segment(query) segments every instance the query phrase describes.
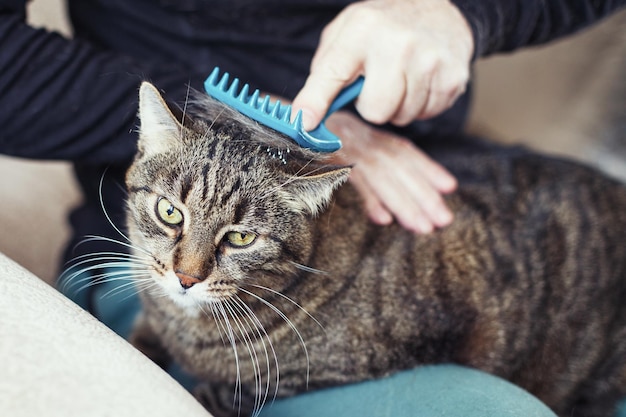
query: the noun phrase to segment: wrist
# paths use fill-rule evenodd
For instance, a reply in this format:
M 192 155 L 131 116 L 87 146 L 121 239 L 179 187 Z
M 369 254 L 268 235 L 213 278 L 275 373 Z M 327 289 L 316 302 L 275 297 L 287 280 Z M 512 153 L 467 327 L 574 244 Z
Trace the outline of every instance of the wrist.
M 484 44 L 487 37 L 488 29 L 483 17 L 483 12 L 480 5 L 475 0 L 449 0 L 452 6 L 459 12 L 466 24 L 471 34 L 473 45 L 472 61 L 474 61 L 485 54 L 488 48 Z

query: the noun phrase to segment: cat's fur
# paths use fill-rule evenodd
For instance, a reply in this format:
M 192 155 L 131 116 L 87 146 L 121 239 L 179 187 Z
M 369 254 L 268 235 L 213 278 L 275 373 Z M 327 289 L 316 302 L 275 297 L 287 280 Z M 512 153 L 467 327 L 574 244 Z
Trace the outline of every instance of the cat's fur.
M 206 384 L 200 396 L 214 413 L 252 411 L 273 395 L 284 396 L 313 389 L 379 377 L 424 364 L 453 362 L 475 367 L 503 377 L 529 390 L 562 416 L 607 416 L 626 391 L 626 188 L 588 168 L 515 149 L 503 149 L 450 137 L 431 150 L 460 180 L 459 190 L 446 200 L 456 217 L 452 225 L 429 235 L 416 235 L 397 225 L 378 227 L 367 220 L 357 194 L 346 181 L 350 169 L 325 166 L 323 156 L 303 149 L 206 98 L 199 106 L 202 118 L 184 117 L 184 127 L 174 118 L 154 88 L 145 82 L 140 91 L 141 136 L 138 155 L 127 175 L 130 235 L 138 256 L 137 270 L 151 271 L 149 277 L 139 283 L 144 307 L 133 341 L 162 365 L 172 358 Z M 171 227 L 158 218 L 158 199 L 165 198 L 182 213 L 183 223 Z M 248 246 L 236 247 L 226 241 L 229 230 L 255 235 L 256 239 Z

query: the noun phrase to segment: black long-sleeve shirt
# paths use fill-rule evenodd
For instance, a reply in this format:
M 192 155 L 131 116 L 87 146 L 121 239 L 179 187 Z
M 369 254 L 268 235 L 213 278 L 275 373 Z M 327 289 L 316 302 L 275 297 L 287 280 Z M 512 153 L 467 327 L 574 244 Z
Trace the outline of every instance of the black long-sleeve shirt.
M 214 66 L 219 66 L 257 88 L 292 98 L 304 82 L 321 30 L 351 0 L 69 0 L 69 8 L 76 38 L 70 41 L 57 34 L 31 28 L 25 24 L 25 0 L 0 0 L 0 152 L 21 157 L 70 160 L 83 164 L 117 163 L 128 160 L 135 151 L 135 119 L 137 87 L 142 79 L 151 80 L 173 100 L 183 101 L 188 84 L 200 90 L 202 82 Z M 453 0 L 469 21 L 474 33 L 477 57 L 544 42 L 573 32 L 594 22 L 626 4 L 626 0 Z M 413 124 L 409 129 L 422 133 L 438 133 L 461 129 L 469 103 L 465 97 L 454 108 L 433 120 Z

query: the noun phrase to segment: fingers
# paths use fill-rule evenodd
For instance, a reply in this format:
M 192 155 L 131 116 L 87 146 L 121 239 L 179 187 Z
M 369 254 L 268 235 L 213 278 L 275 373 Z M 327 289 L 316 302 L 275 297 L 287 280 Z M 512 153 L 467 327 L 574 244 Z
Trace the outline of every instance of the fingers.
M 365 209 L 372 221 L 377 224 L 388 225 L 395 219 L 402 226 L 417 233 L 427 234 L 431 232 L 437 227 L 443 227 L 451 223 L 453 215 L 446 205 L 440 193 L 427 178 L 416 171 L 408 170 L 404 166 L 400 167 L 396 166 L 395 170 L 374 170 L 371 166 L 367 169 L 359 169 L 357 163 L 351 175 L 351 181 L 364 200 Z
M 423 71 L 424 76 L 418 79 L 412 78 L 405 80 L 407 91 L 405 94 L 404 100 L 397 110 L 389 119 L 394 124 L 400 126 L 405 126 L 417 119 L 425 110 L 429 101 L 429 97 L 432 93 L 430 87 L 432 75 L 432 71 Z
M 303 123 L 305 130 L 311 130 L 318 126 L 324 117 L 331 103 L 341 90 L 356 79 L 362 72 L 362 63 L 365 52 L 358 40 L 360 33 L 352 31 L 345 33 L 345 24 L 340 16 L 325 28 L 311 65 L 311 73 L 307 79 L 304 86 L 293 101 L 294 116 L 299 109 L 303 111 Z
M 394 216 L 385 206 L 380 199 L 375 190 L 372 190 L 368 185 L 367 181 L 358 172 L 351 175 L 350 181 L 362 197 L 365 211 L 372 222 L 378 225 L 385 226 L 392 224 L 394 220 Z
M 428 233 L 439 227 L 444 227 L 452 222 L 453 214 L 446 205 L 442 195 L 454 191 L 457 186 L 456 179 L 444 168 L 408 141 L 392 134 L 378 130 L 364 124 L 352 116 L 337 114 L 343 119 L 338 126 L 335 115 L 329 121 L 328 126 L 341 136 L 345 145 L 334 157 L 340 159 L 334 162 L 353 164 L 350 180 L 363 199 L 364 207 L 369 217 L 374 223 L 382 225 L 390 224 L 394 219 L 404 227 L 418 233 Z
M 401 157 L 381 159 L 379 162 L 384 169 L 369 171 L 356 169 L 355 173 L 370 177 L 365 179 L 379 200 L 394 216 L 397 221 L 404 227 L 419 233 L 431 233 L 435 227 L 443 227 L 449 224 L 454 217 L 445 204 L 441 195 L 444 191 L 438 188 L 440 183 L 455 183 L 454 179 L 441 167 L 416 148 L 409 150 L 405 149 Z M 452 184 L 445 184 L 447 193 L 453 189 Z
M 295 118 L 298 110 L 302 110 L 303 124 L 304 129 L 308 131 L 315 129 L 323 119 L 330 105 L 342 88 L 349 84 L 349 79 L 330 72 L 313 72 L 306 82 L 303 88 L 293 101 L 292 106 L 294 110 L 293 114 Z
M 294 101 L 294 108 L 303 110 L 305 128 L 309 130 L 317 126 L 322 119 L 337 93 L 360 75 L 365 75 L 364 87 L 356 103 L 357 110 L 365 120 L 377 124 L 391 122 L 397 125 L 405 125 L 417 119 L 429 119 L 450 108 L 464 91 L 469 78 L 469 66 L 473 50 L 473 36 L 465 19 L 451 2 L 438 0 L 402 1 L 370 0 L 352 4 L 344 9 L 324 30 L 311 67 L 311 72 L 303 88 Z
M 458 67 L 448 68 L 433 71 L 427 100 L 421 111 L 415 114 L 414 118 L 420 120 L 425 120 L 436 116 L 450 108 L 465 91 L 469 77 L 469 68 Z
M 389 181 L 390 177 L 384 178 L 387 183 L 387 187 L 378 187 L 376 183 L 371 183 L 367 176 L 367 172 L 356 170 L 351 175 L 351 181 L 364 200 L 364 207 L 370 219 L 375 223 L 381 225 L 389 225 L 394 219 L 403 227 L 417 233 L 426 234 L 432 232 L 436 226 L 443 227 L 449 223 L 433 219 L 431 213 L 426 212 L 418 202 L 413 200 L 410 194 L 397 192 L 397 189 L 403 189 L 402 184 L 395 184 Z M 421 195 L 421 201 L 429 197 Z

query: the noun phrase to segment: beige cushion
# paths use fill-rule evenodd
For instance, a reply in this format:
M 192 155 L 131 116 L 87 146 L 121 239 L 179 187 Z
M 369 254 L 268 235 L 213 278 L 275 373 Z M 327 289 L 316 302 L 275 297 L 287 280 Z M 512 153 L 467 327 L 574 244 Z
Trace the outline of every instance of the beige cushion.
M 51 287 L 0 253 L 0 416 L 22 417 L 124 416 L 190 416 L 211 416 L 193 397 L 168 375 L 125 341 Z

